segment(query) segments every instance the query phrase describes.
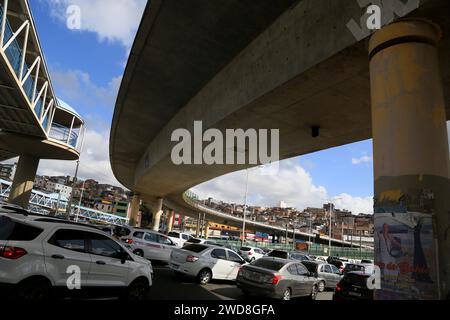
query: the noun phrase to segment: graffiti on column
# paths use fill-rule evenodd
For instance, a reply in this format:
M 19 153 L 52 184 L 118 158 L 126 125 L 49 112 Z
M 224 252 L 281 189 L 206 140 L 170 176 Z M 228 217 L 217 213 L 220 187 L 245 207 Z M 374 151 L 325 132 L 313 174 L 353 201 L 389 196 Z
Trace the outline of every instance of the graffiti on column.
M 436 255 L 434 243 L 432 214 L 433 202 L 433 193 L 428 190 L 419 190 L 411 192 L 406 195 L 399 190 L 392 190 L 381 193 L 375 204 L 375 239 L 376 243 L 375 262 L 380 268 L 381 274 L 381 290 L 376 291 L 377 299 L 435 299 L 437 290 L 436 267 Z

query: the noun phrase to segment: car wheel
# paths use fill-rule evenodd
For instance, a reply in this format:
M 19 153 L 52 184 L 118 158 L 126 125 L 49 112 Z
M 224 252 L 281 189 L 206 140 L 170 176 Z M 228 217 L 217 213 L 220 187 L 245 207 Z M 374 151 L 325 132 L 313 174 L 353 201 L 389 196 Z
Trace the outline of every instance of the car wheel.
M 320 281 L 318 285 L 318 292 L 324 292 L 325 290 L 325 283 L 324 281 Z
M 255 257 L 253 257 L 250 261 L 250 263 L 255 261 Z
M 200 271 L 198 275 L 198 281 L 201 285 L 205 285 L 211 281 L 212 275 L 211 271 L 207 269 L 204 269 Z
M 26 301 L 41 301 L 49 299 L 50 295 L 50 284 L 46 281 L 42 279 L 34 279 L 30 280 L 27 280 L 19 284 L 17 295 L 18 299 Z
M 123 298 L 130 301 L 139 301 L 143 300 L 146 296 L 149 290 L 149 285 L 147 280 L 143 279 L 138 279 L 134 281 L 128 286 L 125 296 Z
M 314 285 L 311 292 L 310 296 L 311 300 L 316 300 L 318 291 L 318 289 L 317 285 Z
M 139 257 L 144 257 L 144 254 L 142 250 L 135 250 L 132 252 L 136 255 L 141 256 Z
M 284 292 L 282 298 L 282 300 L 291 300 L 291 292 L 290 288 L 287 288 Z

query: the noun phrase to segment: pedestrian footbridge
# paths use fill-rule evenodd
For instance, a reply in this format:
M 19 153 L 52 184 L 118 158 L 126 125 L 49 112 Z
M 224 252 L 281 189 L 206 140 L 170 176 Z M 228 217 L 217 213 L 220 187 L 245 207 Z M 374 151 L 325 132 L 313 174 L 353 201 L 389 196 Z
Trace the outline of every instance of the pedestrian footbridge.
M 20 157 L 15 179 L 12 188 L 10 201 L 21 206 L 27 205 L 37 167 L 40 159 L 77 160 L 80 154 L 84 130 L 84 122 L 80 115 L 66 103 L 58 98 L 55 94 L 29 6 L 27 0 L 1 0 L 0 5 L 0 162 L 18 156 Z

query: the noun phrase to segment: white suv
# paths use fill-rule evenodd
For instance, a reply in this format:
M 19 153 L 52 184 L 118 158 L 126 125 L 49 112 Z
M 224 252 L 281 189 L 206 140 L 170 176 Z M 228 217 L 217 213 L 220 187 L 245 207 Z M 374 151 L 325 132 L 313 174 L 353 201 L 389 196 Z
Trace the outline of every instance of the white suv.
M 186 242 L 187 241 L 193 238 L 190 234 L 179 232 L 170 232 L 169 231 L 168 236 L 178 247 L 183 247 Z
M 91 294 L 105 296 L 119 296 L 126 299 L 143 299 L 152 284 L 153 270 L 150 262 L 133 254 L 121 244 L 114 240 L 105 233 L 89 226 L 40 215 L 27 214 L 24 210 L 13 213 L 0 206 L 0 291 L 10 297 L 28 300 L 50 299 L 56 292 L 64 296 Z
M 253 247 L 246 246 L 239 248 L 239 253 L 244 259 L 245 260 L 249 262 L 252 262 L 260 258 L 265 256 L 265 252 L 262 249 Z

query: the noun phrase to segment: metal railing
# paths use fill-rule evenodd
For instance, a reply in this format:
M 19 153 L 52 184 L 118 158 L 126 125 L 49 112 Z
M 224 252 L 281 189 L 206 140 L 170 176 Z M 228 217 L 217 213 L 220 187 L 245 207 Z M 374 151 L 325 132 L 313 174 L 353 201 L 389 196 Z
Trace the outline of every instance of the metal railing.
M 51 128 L 49 133 L 49 137 L 53 139 L 67 144 L 75 148 L 77 147 L 78 138 L 78 134 L 74 131 L 69 128 L 64 126 L 57 123 L 51 123 Z
M 56 127 L 60 131 L 63 129 L 53 122 L 56 111 L 63 112 L 67 112 L 59 107 L 51 85 L 49 76 L 42 55 L 38 54 L 30 67 L 25 60 L 26 56 L 25 53 L 29 44 L 30 33 L 34 31 L 34 26 L 31 19 L 25 19 L 17 30 L 14 31 L 8 18 L 8 0 L 0 1 L 0 51 L 6 59 L 4 59 L 13 72 L 17 82 L 21 88 L 30 108 L 36 117 L 46 137 L 51 137 L 51 130 Z M 71 134 L 72 128 L 63 128 L 69 131 L 68 136 L 66 140 L 52 137 L 60 143 L 67 145 L 76 149 L 80 144 L 78 140 L 79 136 L 75 133 Z M 39 88 L 38 79 L 44 79 L 42 84 Z M 23 39 L 23 44 L 19 43 L 19 39 Z M 61 133 L 59 131 L 56 136 Z

